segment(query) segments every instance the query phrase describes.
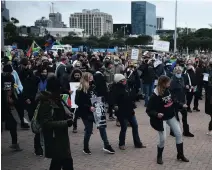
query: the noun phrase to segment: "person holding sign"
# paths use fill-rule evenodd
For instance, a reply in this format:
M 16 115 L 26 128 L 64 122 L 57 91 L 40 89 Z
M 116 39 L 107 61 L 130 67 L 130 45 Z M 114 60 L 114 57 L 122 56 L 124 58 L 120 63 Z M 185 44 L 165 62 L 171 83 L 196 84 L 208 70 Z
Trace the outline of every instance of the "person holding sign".
M 94 114 L 99 113 L 103 113 L 105 112 L 101 112 L 103 108 L 102 102 L 95 102 L 95 105 L 92 105 L 91 100 L 91 99 L 94 100 L 96 96 L 96 87 L 95 87 L 92 74 L 85 72 L 82 77 L 80 82 L 80 86 L 78 90 L 76 92 L 75 103 L 77 104 L 78 108 L 79 115 L 82 119 L 83 123 L 85 127 L 84 140 L 84 147 L 83 152 L 86 154 L 91 155 L 91 152 L 89 148 L 89 143 L 90 139 L 93 129 L 93 122 L 97 123 L 94 118 Z M 103 150 L 108 153 L 112 154 L 116 153 L 115 152 L 109 143 L 107 136 L 106 128 L 105 124 L 101 126 L 97 125 L 98 128 L 102 139 L 104 143 L 104 147 Z M 107 116 L 103 115 L 101 116 L 104 117 L 105 120 Z M 98 107 L 98 111 L 97 113 L 96 111 Z M 99 111 L 100 107 L 101 111 Z M 94 106 L 99 106 L 97 107 Z

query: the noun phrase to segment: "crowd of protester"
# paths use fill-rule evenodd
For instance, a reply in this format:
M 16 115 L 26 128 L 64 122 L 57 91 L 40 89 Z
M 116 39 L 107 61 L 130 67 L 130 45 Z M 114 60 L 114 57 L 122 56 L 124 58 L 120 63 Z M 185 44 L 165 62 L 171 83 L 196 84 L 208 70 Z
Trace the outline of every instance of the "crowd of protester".
M 58 52 L 57 56 L 51 52 L 46 53 L 40 52 L 39 56 L 21 57 L 11 53 L 11 59 L 5 56 L 2 60 L 1 90 L 2 92 L 2 122 L 5 122 L 5 128 L 10 131 L 12 142 L 11 149 L 17 151 L 23 151 L 18 142 L 17 122 L 14 116 L 17 111 L 17 115 L 20 119 L 22 129 L 30 129 L 30 124 L 26 122 L 24 116 L 26 110 L 30 121 L 32 121 L 36 115 L 37 120 L 41 128 L 34 136 L 34 151 L 35 155 L 42 156 L 52 159 L 50 167 L 50 170 L 58 170 L 62 168 L 66 170 L 74 169 L 69 140 L 68 128 L 73 125 L 73 133 L 77 133 L 77 121 L 82 120 L 85 128 L 84 134 L 83 153 L 91 155 L 89 144 L 93 129 L 95 107 L 92 104 L 90 99 L 94 96 L 102 97 L 103 101 L 107 107 L 108 119 L 111 121 L 116 121 L 116 125 L 120 127 L 119 142 L 119 149 L 126 150 L 125 143 L 126 133 L 128 126 L 132 127 L 133 140 L 135 148 L 146 148 L 139 136 L 137 120 L 135 114 L 135 110 L 139 101 L 144 100 L 147 115 L 150 117 L 150 124 L 159 134 L 159 142 L 157 146 L 157 164 L 163 164 L 162 155 L 165 143 L 166 132 L 165 123 L 171 127 L 170 134 L 176 138 L 177 159 L 187 162 L 190 162 L 184 155 L 182 135 L 189 137 L 194 137 L 190 130 L 187 118 L 188 113 L 195 111 L 200 112 L 199 101 L 204 97 L 205 103 L 205 113 L 210 116 L 210 120 L 207 134 L 212 136 L 212 58 L 205 55 L 190 59 L 182 55 L 174 55 L 162 53 L 146 52 L 136 61 L 130 60 L 130 56 L 123 53 L 116 54 L 95 52 L 80 52 L 75 54 Z M 76 92 L 75 102 L 78 107 L 77 109 L 72 109 L 62 101 L 61 94 L 66 94 L 71 97 L 73 92 L 69 84 L 72 82 L 79 82 L 80 86 Z M 103 150 L 111 154 L 115 153 L 107 136 L 106 126 L 102 126 L 98 128 L 104 145 Z M 181 132 L 179 115 L 179 111 L 182 115 L 183 132 Z M 205 93 L 203 97 L 203 88 Z M 194 102 L 192 106 L 193 97 Z

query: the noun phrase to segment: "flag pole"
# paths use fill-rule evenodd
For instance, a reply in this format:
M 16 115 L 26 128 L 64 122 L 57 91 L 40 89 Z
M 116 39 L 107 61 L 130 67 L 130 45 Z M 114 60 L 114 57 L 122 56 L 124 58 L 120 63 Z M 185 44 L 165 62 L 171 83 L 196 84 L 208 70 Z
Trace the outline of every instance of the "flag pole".
M 175 26 L 174 39 L 174 54 L 177 50 L 177 0 L 175 2 Z

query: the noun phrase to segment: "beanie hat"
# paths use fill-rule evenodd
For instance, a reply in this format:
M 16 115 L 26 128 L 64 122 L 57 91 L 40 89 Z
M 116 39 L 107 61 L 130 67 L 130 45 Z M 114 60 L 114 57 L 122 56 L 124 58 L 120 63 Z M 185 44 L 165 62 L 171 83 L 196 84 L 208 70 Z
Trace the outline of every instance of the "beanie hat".
M 3 67 L 3 72 L 12 73 L 13 71 L 13 69 L 11 65 L 8 64 Z
M 124 75 L 122 74 L 115 74 L 114 77 L 114 82 L 117 83 L 121 81 L 122 80 L 126 79 Z

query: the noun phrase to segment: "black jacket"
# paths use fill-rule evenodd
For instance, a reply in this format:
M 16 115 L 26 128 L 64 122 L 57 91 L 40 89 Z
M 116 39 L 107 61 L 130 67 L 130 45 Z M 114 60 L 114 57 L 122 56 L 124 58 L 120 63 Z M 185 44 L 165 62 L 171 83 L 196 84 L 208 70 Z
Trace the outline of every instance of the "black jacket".
M 184 78 L 185 86 L 188 85 L 190 89 L 187 91 L 191 91 L 191 86 L 195 87 L 196 85 L 197 87 L 197 82 L 195 72 L 191 69 L 189 70 L 187 70 L 184 75 Z M 190 85 L 189 78 L 190 76 L 191 83 Z
M 182 105 L 173 100 L 171 93 L 167 90 L 165 91 L 163 96 L 159 96 L 157 88 L 154 91 L 153 95 L 151 96 L 147 106 L 146 113 L 149 115 L 150 119 L 150 123 L 153 128 L 158 131 L 164 131 L 163 122 L 163 120 L 168 120 L 174 117 L 175 115 L 175 105 L 179 105 L 179 108 L 182 108 Z M 161 118 L 163 119 L 160 119 L 157 117 L 158 113 L 162 113 L 165 115 Z
M 61 99 L 53 97 L 51 93 L 47 92 L 41 92 L 41 96 L 39 98 L 40 103 L 41 103 L 40 107 L 38 111 L 38 120 L 42 126 L 42 130 L 44 138 L 45 156 L 45 157 L 50 158 L 61 159 L 70 158 L 71 156 L 70 145 L 68 133 L 67 115 L 62 103 Z
M 77 114 L 83 119 L 90 119 L 92 116 L 92 120 L 94 120 L 93 118 L 93 114 L 90 110 L 91 106 L 92 106 L 91 101 L 92 95 L 95 95 L 96 94 L 95 89 L 95 85 L 92 85 L 89 89 L 87 93 L 86 93 L 82 90 L 77 90 L 76 93 L 75 102 L 78 107 L 77 112 L 78 112 Z
M 126 88 L 128 87 L 123 85 L 120 83 L 116 83 L 118 84 L 113 84 L 113 87 L 111 88 L 111 92 L 110 92 L 113 96 L 113 102 L 112 100 L 113 106 L 118 106 L 118 112 L 117 110 L 116 114 L 119 119 L 126 118 L 130 117 L 135 114 L 134 109 L 135 108 L 132 98 L 133 100 L 133 98 L 129 92 L 130 91 Z
M 186 102 L 186 97 L 185 88 L 184 79 L 182 78 L 178 78 L 175 76 L 173 76 L 171 80 L 170 91 L 174 100 L 179 102 L 180 103 L 185 104 Z
M 139 68 L 139 70 L 142 72 L 141 77 L 142 81 L 143 79 L 143 84 L 152 84 L 154 81 L 156 77 L 154 69 L 152 65 L 148 64 L 142 64 Z

